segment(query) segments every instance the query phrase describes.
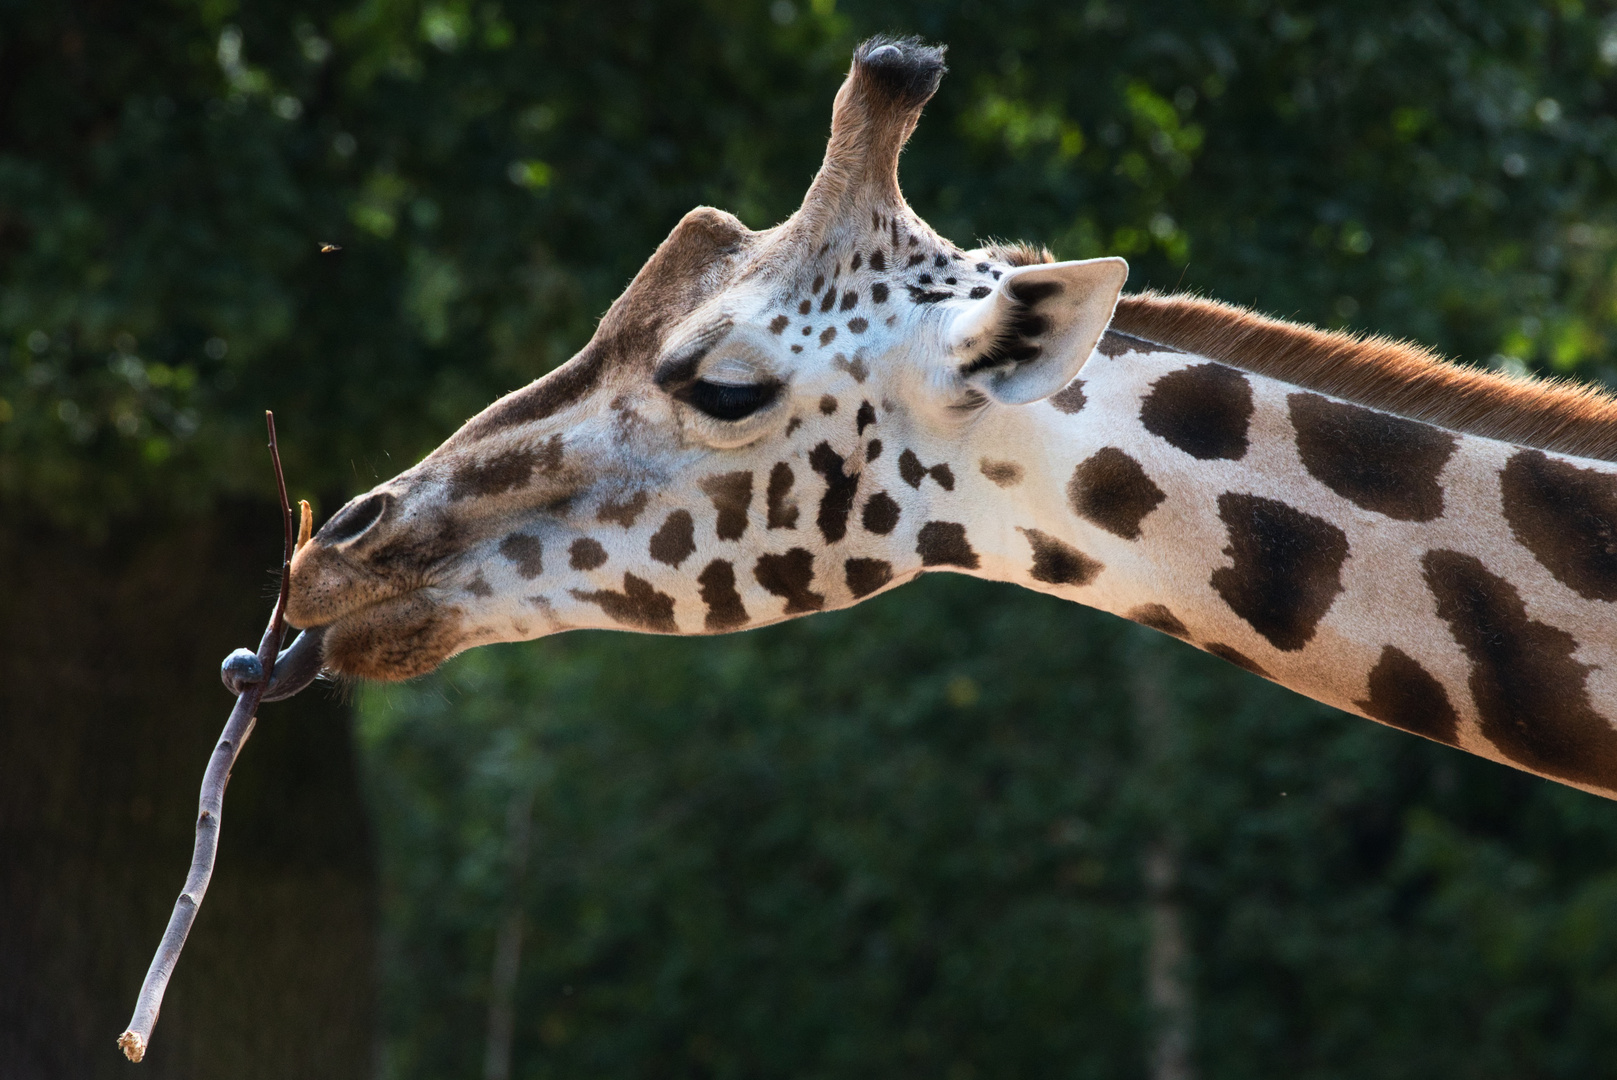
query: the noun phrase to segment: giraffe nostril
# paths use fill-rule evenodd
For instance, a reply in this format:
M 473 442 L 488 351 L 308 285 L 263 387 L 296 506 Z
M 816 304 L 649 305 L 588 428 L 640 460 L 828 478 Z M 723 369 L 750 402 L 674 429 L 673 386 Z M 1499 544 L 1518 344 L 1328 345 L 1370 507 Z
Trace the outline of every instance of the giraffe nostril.
M 316 537 L 321 543 L 332 546 L 349 542 L 364 534 L 383 517 L 392 500 L 390 495 L 378 492 L 368 496 L 343 508 L 320 529 Z

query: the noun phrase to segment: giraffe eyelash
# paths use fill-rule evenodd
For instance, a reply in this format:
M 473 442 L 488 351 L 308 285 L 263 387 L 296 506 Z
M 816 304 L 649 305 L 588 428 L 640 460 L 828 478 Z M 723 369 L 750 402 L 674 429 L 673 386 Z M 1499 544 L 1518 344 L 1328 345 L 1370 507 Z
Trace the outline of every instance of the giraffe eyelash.
M 695 379 L 672 395 L 713 419 L 726 422 L 734 422 L 744 419 L 773 403 L 778 398 L 782 383 L 776 381 L 754 384 L 734 384 L 711 382 L 704 379 Z

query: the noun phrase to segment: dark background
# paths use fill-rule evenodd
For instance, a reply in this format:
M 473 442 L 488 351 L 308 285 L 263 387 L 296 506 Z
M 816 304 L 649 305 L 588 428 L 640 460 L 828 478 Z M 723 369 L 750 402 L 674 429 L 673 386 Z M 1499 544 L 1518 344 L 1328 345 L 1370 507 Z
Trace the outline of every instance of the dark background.
M 820 159 L 833 95 L 855 41 L 874 31 L 914 32 L 949 45 L 951 70 L 902 163 L 909 200 L 945 236 L 1036 239 L 1063 256 L 1127 255 L 1134 288 L 1190 289 L 1323 325 L 1413 337 L 1468 362 L 1612 383 L 1617 304 L 1617 11 L 1608 3 L 1022 3 L 493 3 L 0 2 L 0 1077 L 133 1076 L 113 1047 L 185 869 L 200 771 L 228 707 L 215 664 L 262 625 L 279 548 L 261 410 L 276 409 L 292 489 L 324 512 L 417 459 L 486 402 L 560 363 L 683 211 L 710 202 L 761 228 L 791 212 Z M 761 1076 L 1592 1077 L 1617 1074 L 1617 807 L 1313 705 L 1200 655 L 1071 605 L 978 582 L 939 578 L 844 613 L 726 639 L 671 642 L 600 633 L 479 651 L 402 690 L 314 691 L 267 710 L 230 787 L 219 866 L 142 1072 L 155 1077 Z

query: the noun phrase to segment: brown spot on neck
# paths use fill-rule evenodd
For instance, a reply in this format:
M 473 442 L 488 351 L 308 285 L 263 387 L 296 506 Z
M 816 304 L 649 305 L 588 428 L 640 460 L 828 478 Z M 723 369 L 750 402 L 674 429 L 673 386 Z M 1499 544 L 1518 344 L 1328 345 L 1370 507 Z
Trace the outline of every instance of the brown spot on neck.
M 851 558 L 845 562 L 844 567 L 846 584 L 855 599 L 861 599 L 887 585 L 893 578 L 892 566 L 887 561 L 869 558 Z
M 577 599 L 596 604 L 609 617 L 620 624 L 649 632 L 672 634 L 679 633 L 673 615 L 675 603 L 673 598 L 656 590 L 649 582 L 630 573 L 625 573 L 623 591 L 600 590 L 590 591 L 574 589 L 569 591 Z
M 766 491 L 767 528 L 795 529 L 798 516 L 798 508 L 790 498 L 790 492 L 795 480 L 791 466 L 785 462 L 778 462 L 771 471 Z
M 1164 604 L 1150 603 L 1135 607 L 1128 612 L 1125 617 L 1139 624 L 1180 639 L 1189 639 L 1189 630 Z
M 1515 536 L 1557 580 L 1588 600 L 1617 601 L 1617 475 L 1552 459 L 1537 450 L 1524 450 L 1512 456 L 1501 473 L 1503 512 Z
M 1076 514 L 1095 525 L 1124 539 L 1137 540 L 1142 536 L 1141 523 L 1166 497 L 1137 461 L 1120 449 L 1108 447 L 1100 450 L 1077 466 L 1067 488 L 1069 503 Z
M 649 497 L 646 492 L 640 491 L 624 501 L 605 501 L 597 511 L 597 520 L 603 523 L 615 523 L 626 529 L 631 528 L 648 503 Z
M 809 589 L 814 577 L 814 561 L 812 553 L 802 548 L 793 548 L 782 554 L 767 554 L 759 557 L 754 569 L 754 577 L 758 584 L 772 594 L 787 600 L 783 613 L 789 615 L 821 610 L 824 605 L 824 596 Z
M 1442 515 L 1444 500 L 1438 478 L 1457 444 L 1455 436 L 1428 425 L 1354 405 L 1335 402 L 1314 393 L 1293 393 L 1287 399 L 1300 457 L 1308 472 L 1334 492 L 1361 507 L 1401 521 L 1430 521 Z
M 1595 712 L 1585 687 L 1589 667 L 1572 658 L 1579 642 L 1568 631 L 1530 618 L 1518 589 L 1491 572 L 1474 556 L 1447 550 L 1428 551 L 1422 562 L 1426 582 L 1437 603 L 1437 611 L 1472 664 L 1469 687 L 1481 720 L 1482 732 L 1507 759 L 1532 772 L 1617 791 L 1617 735 L 1611 721 Z
M 519 574 L 525 581 L 539 577 L 543 573 L 542 544 L 538 538 L 522 533 L 512 533 L 504 538 L 499 546 L 499 551 L 501 555 L 515 564 Z
M 1169 373 L 1156 380 L 1141 406 L 1140 419 L 1146 430 L 1199 460 L 1240 460 L 1248 449 L 1247 431 L 1254 409 L 1251 385 L 1242 373 L 1220 364 L 1201 363 Z
M 569 549 L 569 564 L 572 569 L 586 571 L 593 570 L 603 565 L 608 559 L 605 549 L 596 539 L 586 537 L 574 540 Z
M 1083 380 L 1075 379 L 1064 388 L 1049 398 L 1050 404 L 1060 412 L 1071 415 L 1080 412 L 1088 401 L 1083 389 Z
M 714 560 L 706 566 L 697 579 L 702 599 L 707 608 L 704 625 L 709 632 L 722 632 L 739 628 L 750 620 L 736 586 L 736 580 L 732 564 L 724 560 Z
M 1354 702 L 1366 715 L 1385 724 L 1452 746 L 1457 745 L 1459 718 L 1442 685 L 1414 659 L 1394 646 L 1388 645 L 1383 650 L 1377 663 L 1368 676 L 1368 698 Z
M 753 473 L 746 469 L 705 478 L 698 484 L 714 506 L 717 515 L 716 534 L 719 540 L 739 540 L 744 534 L 748 524 L 748 512 L 753 492 Z
M 862 384 L 869 377 L 869 368 L 862 356 L 857 352 L 851 360 L 844 353 L 837 353 L 833 358 L 833 364 L 839 369 L 845 371 L 853 377 L 856 382 Z M 859 323 L 863 320 L 854 320 Z
M 1234 564 L 1214 571 L 1209 582 L 1231 609 L 1281 651 L 1301 650 L 1312 638 L 1318 624 L 1342 590 L 1340 570 L 1350 550 L 1345 533 L 1335 525 L 1278 501 L 1240 493 L 1227 493 L 1218 497 L 1219 514 L 1228 529 L 1229 543 L 1224 552 Z
M 979 463 L 979 468 L 982 475 L 1001 488 L 1011 487 L 1020 483 L 1025 475 L 1021 465 L 1013 462 L 982 458 Z
M 648 553 L 655 560 L 677 568 L 687 558 L 695 552 L 694 533 L 694 520 L 691 514 L 683 509 L 676 509 L 669 514 L 664 523 L 650 539 Z
M 901 515 L 900 505 L 885 492 L 877 492 L 868 499 L 862 511 L 862 524 L 866 531 L 879 535 L 889 535 L 897 524 Z
M 912 450 L 906 449 L 899 455 L 898 466 L 900 476 L 909 486 L 919 489 L 925 478 L 930 475 L 944 490 L 952 491 L 954 486 L 953 472 L 945 462 L 929 468 L 923 465 L 920 459 Z
M 810 467 L 825 480 L 827 487 L 821 499 L 816 522 L 821 533 L 828 544 L 840 541 L 846 534 L 847 521 L 853 507 L 860 479 L 860 472 L 844 472 L 845 459 L 833 451 L 828 442 L 820 442 L 809 456 Z
M 900 453 L 898 464 L 900 476 L 910 487 L 918 489 L 927 472 L 917 455 L 912 450 L 906 449 Z
M 1018 527 L 1018 531 L 1022 533 L 1031 546 L 1034 558 L 1029 573 L 1035 581 L 1059 585 L 1083 586 L 1089 584 L 1104 567 L 1101 563 L 1061 540 L 1038 530 Z
M 980 565 L 980 560 L 968 541 L 965 526 L 958 523 L 935 521 L 928 521 L 919 530 L 916 551 L 921 557 L 923 566 L 954 566 L 966 569 L 977 569 Z

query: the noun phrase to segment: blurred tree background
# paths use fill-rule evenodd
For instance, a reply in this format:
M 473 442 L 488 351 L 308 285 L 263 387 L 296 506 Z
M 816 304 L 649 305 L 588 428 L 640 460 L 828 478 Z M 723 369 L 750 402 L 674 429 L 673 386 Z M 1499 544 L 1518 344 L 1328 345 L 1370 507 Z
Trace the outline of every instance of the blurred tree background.
M 1617 383 L 1617 8 L 1570 0 L 1030 4 L 1027 0 L 509 3 L 0 0 L 0 877 L 0 1075 L 92 1077 L 124 1069 L 113 1048 L 186 862 L 195 785 L 227 705 L 212 665 L 255 633 L 277 545 L 260 410 L 277 410 L 292 489 L 326 511 L 418 458 L 485 403 L 563 361 L 680 213 L 709 202 L 763 228 L 792 211 L 822 153 L 831 99 L 856 40 L 882 30 L 948 43 L 951 70 L 902 163 L 910 202 L 946 236 L 1038 239 L 1065 257 L 1126 254 L 1136 288 L 1189 289 L 1324 325 L 1415 337 L 1469 362 Z M 934 578 L 852 611 L 731 638 L 680 642 L 597 633 L 472 653 L 420 684 L 268 709 L 230 794 L 220 869 L 155 1039 L 149 1075 L 462 1077 L 691 1076 L 1599 1077 L 1617 1073 L 1617 806 L 1319 708 L 1204 656 L 1071 605 L 974 581 Z

